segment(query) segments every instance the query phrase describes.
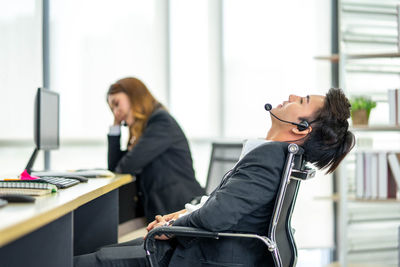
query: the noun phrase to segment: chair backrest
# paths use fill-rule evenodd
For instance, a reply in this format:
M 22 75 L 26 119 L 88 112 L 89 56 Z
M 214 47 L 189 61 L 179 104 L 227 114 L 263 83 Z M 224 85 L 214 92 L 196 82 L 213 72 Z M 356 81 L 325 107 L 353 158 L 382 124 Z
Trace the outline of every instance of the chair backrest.
M 219 185 L 225 173 L 232 169 L 237 162 L 240 156 L 242 149 L 242 143 L 223 143 L 213 142 L 210 161 L 207 178 L 206 185 L 206 193 L 209 194 Z
M 288 154 L 286 160 L 285 168 L 283 172 L 281 182 L 276 200 L 271 223 L 270 224 L 268 234 L 268 238 L 276 244 L 276 248 L 272 251 L 272 254 L 276 267 L 291 267 L 296 265 L 297 259 L 297 249 L 293 235 L 291 224 L 291 219 L 297 196 L 301 180 L 305 180 L 314 176 L 315 171 L 305 167 L 305 162 L 303 158 L 303 149 L 294 144 L 290 144 L 288 148 Z

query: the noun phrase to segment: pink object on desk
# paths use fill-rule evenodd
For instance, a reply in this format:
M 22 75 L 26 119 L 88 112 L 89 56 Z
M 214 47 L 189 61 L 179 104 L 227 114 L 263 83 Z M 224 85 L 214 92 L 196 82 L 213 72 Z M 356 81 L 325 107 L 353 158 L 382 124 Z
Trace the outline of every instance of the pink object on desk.
M 20 175 L 20 179 L 23 180 L 35 180 L 41 178 L 36 176 L 31 176 L 26 170 L 26 168 Z

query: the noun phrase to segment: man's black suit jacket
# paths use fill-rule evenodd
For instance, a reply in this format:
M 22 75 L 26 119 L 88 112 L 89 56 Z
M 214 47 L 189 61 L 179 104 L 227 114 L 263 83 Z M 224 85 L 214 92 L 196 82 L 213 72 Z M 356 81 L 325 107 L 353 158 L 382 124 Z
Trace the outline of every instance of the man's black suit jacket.
M 219 232 L 242 232 L 266 235 L 271 217 L 286 157 L 288 144 L 279 142 L 269 142 L 254 149 L 241 159 L 212 194 L 203 207 L 175 221 L 174 225 L 194 227 Z M 274 266 L 271 256 L 266 247 L 259 241 L 247 239 L 239 239 L 223 238 L 219 240 L 205 239 L 179 239 L 179 244 L 175 250 L 170 262 L 169 266 L 188 266 L 192 267 L 207 266 Z

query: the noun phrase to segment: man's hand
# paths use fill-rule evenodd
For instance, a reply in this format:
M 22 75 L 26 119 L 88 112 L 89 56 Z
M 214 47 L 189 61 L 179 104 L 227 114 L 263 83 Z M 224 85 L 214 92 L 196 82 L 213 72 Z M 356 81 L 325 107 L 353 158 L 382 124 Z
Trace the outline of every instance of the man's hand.
M 148 224 L 147 229 L 146 227 L 147 231 L 151 231 L 155 226 L 156 225 L 161 226 L 157 224 L 160 223 L 162 221 L 165 223 L 170 221 L 171 220 L 176 220 L 178 219 L 180 214 L 182 214 L 186 212 L 186 209 L 184 209 L 179 211 L 178 211 L 174 213 L 168 214 L 163 216 L 159 215 L 156 216 L 154 221 Z
M 151 223 L 152 225 L 152 227 L 149 231 L 152 229 L 163 226 L 167 226 L 168 224 L 168 222 L 162 218 L 164 217 L 160 215 L 158 215 L 154 218 L 157 219 Z M 155 236 L 155 239 L 160 240 L 167 240 L 170 238 L 163 234 L 160 236 Z M 147 233 L 144 237 L 144 240 L 147 236 Z
M 180 214 L 182 214 L 186 212 L 186 208 L 182 210 L 174 213 L 168 214 L 163 216 L 159 215 L 156 216 L 154 221 L 148 224 L 147 228 L 146 228 L 148 232 L 155 228 L 168 225 L 168 222 L 173 221 L 178 219 Z M 156 236 L 155 238 L 159 240 L 167 240 L 170 238 L 165 235 L 161 235 L 163 236 Z M 144 240 L 146 238 L 147 234 L 144 236 Z

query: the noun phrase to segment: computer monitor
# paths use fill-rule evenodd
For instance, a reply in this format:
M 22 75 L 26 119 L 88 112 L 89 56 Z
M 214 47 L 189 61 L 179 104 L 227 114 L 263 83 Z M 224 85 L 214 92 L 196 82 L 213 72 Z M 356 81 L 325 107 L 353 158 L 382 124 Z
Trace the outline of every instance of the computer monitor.
M 34 109 L 34 141 L 36 146 L 32 155 L 26 167 L 27 172 L 30 173 L 38 152 L 40 150 L 51 150 L 59 148 L 59 94 L 53 91 L 50 91 L 43 88 L 38 88 L 35 98 Z

